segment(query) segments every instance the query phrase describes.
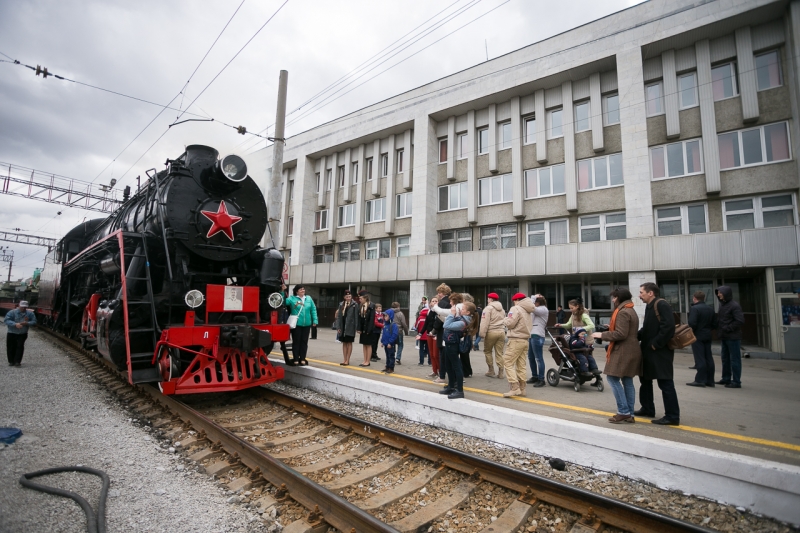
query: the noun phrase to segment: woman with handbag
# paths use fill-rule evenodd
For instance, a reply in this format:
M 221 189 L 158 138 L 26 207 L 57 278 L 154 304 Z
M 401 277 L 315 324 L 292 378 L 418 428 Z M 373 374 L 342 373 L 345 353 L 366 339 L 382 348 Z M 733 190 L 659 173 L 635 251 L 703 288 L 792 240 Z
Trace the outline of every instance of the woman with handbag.
M 358 317 L 357 304 L 353 300 L 350 290 L 346 290 L 344 294 L 344 301 L 341 303 L 337 312 L 336 328 L 339 339 L 342 344 L 343 357 L 344 361 L 339 365 L 348 366 L 352 352 L 353 344 L 358 325 Z
M 359 334 L 359 342 L 362 346 L 363 352 L 364 362 L 358 366 L 366 367 L 370 365 L 370 361 L 372 354 L 372 347 L 379 334 L 378 330 L 375 326 L 375 306 L 370 302 L 369 293 L 365 290 L 358 292 L 359 300 L 357 334 Z
M 306 359 L 308 347 L 308 343 L 311 327 L 313 325 L 317 325 L 318 319 L 316 307 L 312 299 L 305 294 L 305 287 L 302 285 L 296 285 L 293 290 L 293 296 L 287 299 L 286 304 L 290 311 L 290 315 L 288 321 L 291 331 L 293 344 L 292 348 L 293 354 L 292 366 L 300 365 L 305 366 L 309 365 Z

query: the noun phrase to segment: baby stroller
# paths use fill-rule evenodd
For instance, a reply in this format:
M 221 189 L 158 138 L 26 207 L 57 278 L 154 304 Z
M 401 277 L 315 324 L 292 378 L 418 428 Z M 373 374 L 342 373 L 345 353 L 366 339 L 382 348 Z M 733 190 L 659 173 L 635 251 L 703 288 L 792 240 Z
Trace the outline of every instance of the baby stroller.
M 586 355 L 591 355 L 594 346 L 590 342 L 585 348 L 570 350 L 566 335 L 554 335 L 547 329 L 552 342 L 549 350 L 558 367 L 557 369 L 552 368 L 547 371 L 546 377 L 547 383 L 551 386 L 557 386 L 562 379 L 573 383 L 574 391 L 579 392 L 582 384 L 589 381 L 594 381 L 590 384 L 601 392 L 605 389 L 600 370 L 595 369 L 585 374 L 580 371 L 580 363 L 575 353 L 582 353 Z

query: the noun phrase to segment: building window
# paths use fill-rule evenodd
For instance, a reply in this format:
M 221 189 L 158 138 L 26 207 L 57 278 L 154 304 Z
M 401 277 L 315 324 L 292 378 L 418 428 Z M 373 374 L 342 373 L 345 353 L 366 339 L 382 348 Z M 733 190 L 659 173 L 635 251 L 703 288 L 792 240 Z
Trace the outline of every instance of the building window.
M 574 105 L 575 121 L 575 131 L 577 132 L 586 131 L 591 129 L 590 120 L 590 101 L 585 101 Z
M 344 188 L 345 184 L 345 168 L 344 166 L 340 166 L 339 168 L 338 166 L 338 174 L 339 186 L 340 188 Z
M 706 208 L 705 204 L 657 208 L 656 214 L 657 236 L 663 236 L 702 233 L 707 233 L 707 221 Z
M 612 94 L 603 98 L 603 104 L 604 122 L 606 126 L 614 124 L 619 124 L 620 120 L 619 102 L 619 98 L 618 94 Z
M 397 237 L 397 257 L 406 257 L 410 255 L 410 237 L 406 236 L 407 237 Z
M 314 256 L 313 263 L 332 263 L 334 258 L 333 256 L 334 250 L 334 246 L 332 245 L 316 246 L 313 248 L 314 252 Z
M 536 122 L 535 117 L 531 117 L 524 119 L 525 131 L 525 144 L 532 144 L 536 142 Z
M 786 122 L 772 124 L 718 135 L 720 170 L 758 165 L 768 163 L 788 160 L 791 156 L 789 147 L 788 126 Z
M 385 198 L 380 198 L 366 201 L 365 218 L 365 223 L 377 222 L 385 220 Z
M 316 192 L 318 193 L 322 190 L 320 189 L 321 185 L 321 176 L 319 172 L 315 174 L 316 180 Z
M 527 170 L 526 169 L 525 175 L 526 199 L 563 194 L 565 193 L 564 176 L 564 164 Z
M 388 165 L 388 154 L 382 154 L 381 157 L 381 177 L 387 177 L 388 175 L 389 170 Z
M 439 140 L 439 164 L 447 163 L 448 153 L 447 155 L 448 149 L 448 141 L 446 138 Z
M 793 194 L 783 194 L 756 198 L 723 201 L 724 223 L 725 231 L 760 228 L 796 225 L 796 215 L 795 198 Z
M 555 109 L 547 113 L 548 121 L 548 138 L 552 139 L 560 137 L 563 137 L 562 118 L 562 109 Z
M 680 109 L 684 109 L 694 107 L 698 105 L 697 80 L 696 72 L 678 76 L 679 103 Z
M 397 151 L 396 155 L 397 159 L 397 173 L 402 173 L 403 171 L 404 157 L 404 150 L 402 149 Z
M 338 207 L 338 227 L 346 227 L 355 225 L 355 204 L 349 204 Z
M 501 176 L 479 179 L 479 206 L 511 202 L 513 194 L 513 182 L 511 173 Z
M 457 135 L 458 159 L 464 159 L 468 157 L 469 153 L 467 140 L 469 136 L 465 133 Z
M 582 191 L 615 186 L 623 184 L 622 164 L 622 155 L 619 153 L 613 155 L 578 161 L 577 164 L 578 190 Z
M 372 181 L 373 179 L 373 158 L 368 158 L 370 159 L 366 159 L 366 180 L 368 181 Z
M 498 127 L 499 149 L 506 149 L 511 148 L 512 136 L 512 129 L 511 122 L 504 122 L 506 123 L 499 124 Z
M 483 227 L 480 230 L 480 237 L 481 241 L 480 250 L 487 250 L 515 248 L 517 244 L 517 224 L 506 225 Z
M 470 251 L 472 250 L 472 229 L 462 229 L 460 230 L 440 231 L 440 253 L 446 253 Z
M 531 222 L 527 223 L 527 246 L 540 246 L 562 244 L 568 244 L 568 220 L 558 220 L 538 222 Z
M 650 148 L 652 179 L 672 178 L 696 174 L 703 172 L 702 164 L 701 139 L 696 139 Z
M 323 230 L 328 229 L 328 209 L 315 212 L 315 227 L 314 231 L 319 231 Z
M 661 81 L 645 86 L 646 108 L 646 113 L 647 117 L 659 115 L 664 113 L 663 90 L 663 86 Z
M 467 208 L 467 183 L 464 182 L 453 184 L 439 187 L 439 210 L 440 212 Z
M 339 244 L 339 253 L 338 260 L 339 262 L 350 261 L 358 261 L 360 258 L 360 242 L 351 242 L 349 243 L 345 243 Z
M 328 191 L 332 190 L 333 184 L 333 169 L 327 169 L 326 172 L 326 190 Z
M 287 222 L 287 236 L 292 236 L 293 234 L 293 228 L 294 216 L 289 216 Z
M 354 185 L 359 183 L 359 166 L 358 162 L 352 164 L 352 174 L 353 178 L 352 182 Z
M 626 217 L 625 213 L 615 213 L 613 214 L 607 214 L 583 217 L 580 218 L 580 242 L 592 242 L 604 240 L 626 239 Z
M 382 239 L 378 240 L 366 241 L 366 259 L 390 258 L 390 249 L 391 243 L 390 239 Z
M 412 214 L 412 193 L 410 192 L 396 195 L 396 218 L 401 218 L 410 217 Z
M 488 127 L 483 129 L 478 130 L 478 139 L 479 147 L 478 154 L 484 154 L 488 153 L 489 149 L 489 144 Z
M 713 99 L 716 101 L 736 96 L 738 93 L 736 81 L 736 76 L 735 63 L 731 62 L 713 67 L 711 70 L 712 80 L 712 87 Z
M 755 56 L 757 84 L 757 90 L 761 91 L 782 85 L 782 77 L 781 73 L 779 52 L 776 50 Z

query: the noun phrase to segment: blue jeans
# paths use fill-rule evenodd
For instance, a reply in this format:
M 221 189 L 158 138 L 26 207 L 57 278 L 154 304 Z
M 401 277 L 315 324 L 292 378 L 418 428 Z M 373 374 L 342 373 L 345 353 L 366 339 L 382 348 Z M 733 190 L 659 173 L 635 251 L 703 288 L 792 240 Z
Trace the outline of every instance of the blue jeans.
M 395 365 L 395 357 L 396 345 L 392 345 L 392 348 L 384 347 L 386 358 L 386 368 L 394 371 Z
M 586 373 L 598 369 L 596 362 L 592 354 L 584 354 L 580 352 L 573 352 L 579 362 L 580 372 Z
M 741 383 L 741 340 L 721 340 L 722 377 L 722 381 L 737 384 Z
M 635 389 L 632 377 L 623 377 L 621 378 L 614 376 L 607 375 L 607 379 L 612 389 L 617 405 L 617 414 L 634 416 L 635 408 Z
M 430 358 L 428 354 L 428 348 L 426 340 L 419 340 L 419 364 L 424 366 L 425 362 L 425 357 L 428 356 L 429 363 L 430 365 Z
M 473 345 L 474 350 L 479 350 L 479 344 L 481 340 L 481 338 L 480 336 L 476 334 L 475 337 Z
M 539 381 L 544 381 L 545 377 L 545 366 L 543 356 L 544 337 L 537 335 L 531 335 L 529 341 L 528 358 L 531 370 L 531 375 L 538 377 Z
M 448 379 L 448 388 L 463 392 L 463 370 L 461 362 L 458 343 L 446 343 L 444 348 L 445 358 L 446 372 Z
M 396 359 L 397 361 L 401 361 L 401 357 L 403 350 L 404 344 L 404 340 L 402 332 L 400 332 L 396 346 Z

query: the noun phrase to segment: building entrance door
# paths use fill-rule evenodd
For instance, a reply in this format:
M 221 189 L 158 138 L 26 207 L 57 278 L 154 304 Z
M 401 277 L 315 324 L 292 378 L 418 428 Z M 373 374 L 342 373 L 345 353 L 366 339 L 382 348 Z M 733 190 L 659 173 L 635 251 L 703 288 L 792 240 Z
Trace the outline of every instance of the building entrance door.
M 779 304 L 778 311 L 781 315 L 778 317 L 780 328 L 780 336 L 782 340 L 784 349 L 784 357 L 788 359 L 800 359 L 800 296 L 797 294 L 776 294 Z

